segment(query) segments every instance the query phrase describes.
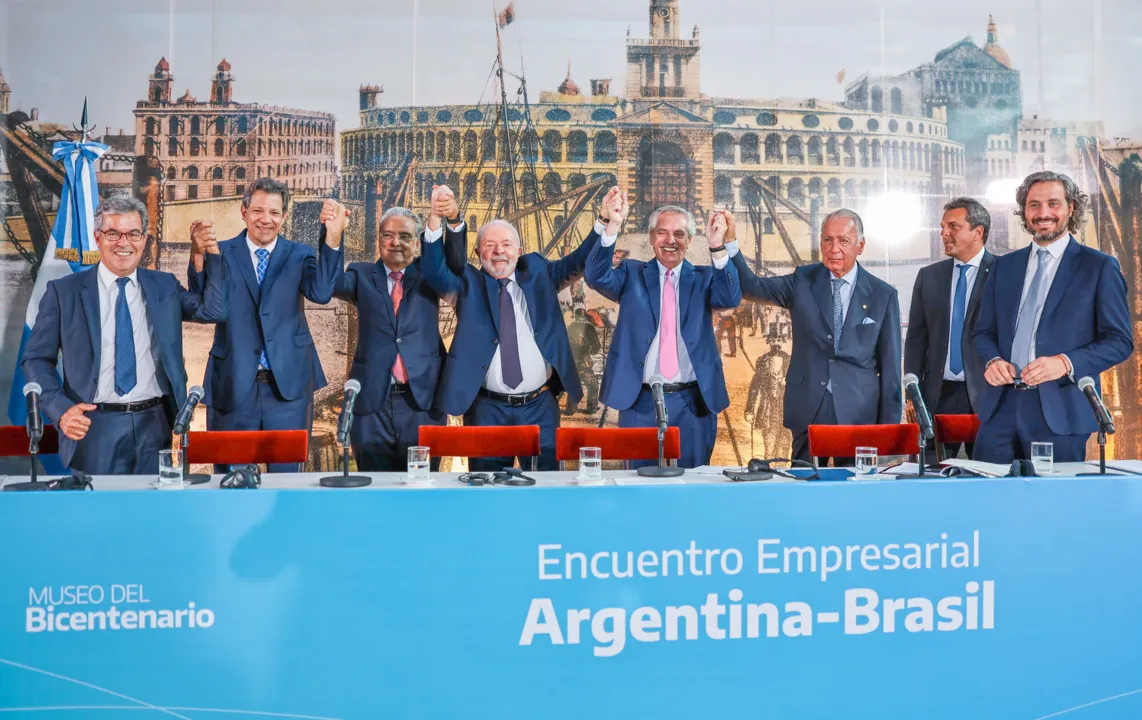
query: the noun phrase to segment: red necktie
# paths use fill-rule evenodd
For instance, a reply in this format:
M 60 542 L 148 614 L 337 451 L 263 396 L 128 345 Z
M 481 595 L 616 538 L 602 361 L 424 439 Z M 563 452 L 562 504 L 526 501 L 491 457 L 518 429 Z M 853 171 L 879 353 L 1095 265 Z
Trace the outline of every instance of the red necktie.
M 399 309 L 403 295 L 403 288 L 401 282 L 404 273 L 398 271 L 390 272 L 389 276 L 394 282 L 391 294 L 395 316 L 399 317 Z M 397 358 L 393 368 L 393 376 L 398 383 L 407 384 L 408 380 L 407 371 L 403 361 L 398 352 Z

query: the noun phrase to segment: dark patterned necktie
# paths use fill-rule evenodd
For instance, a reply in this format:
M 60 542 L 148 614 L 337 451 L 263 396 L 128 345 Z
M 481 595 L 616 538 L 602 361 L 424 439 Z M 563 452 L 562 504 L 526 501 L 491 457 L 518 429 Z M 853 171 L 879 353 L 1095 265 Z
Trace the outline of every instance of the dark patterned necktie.
M 508 289 L 510 278 L 498 279 L 500 285 L 499 302 L 500 321 L 499 326 L 500 352 L 502 375 L 504 383 L 508 388 L 515 389 L 522 383 L 522 372 L 518 346 L 515 310 L 512 296 Z

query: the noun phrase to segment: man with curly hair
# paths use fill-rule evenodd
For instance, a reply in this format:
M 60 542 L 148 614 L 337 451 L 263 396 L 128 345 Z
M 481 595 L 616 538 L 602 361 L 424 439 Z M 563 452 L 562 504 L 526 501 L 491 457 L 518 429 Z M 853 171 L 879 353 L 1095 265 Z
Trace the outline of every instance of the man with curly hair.
M 1016 192 L 1017 214 L 1034 241 L 1027 247 L 997 258 L 985 287 L 978 319 L 972 335 L 975 351 L 986 364 L 985 387 L 976 410 L 981 422 L 973 459 L 1008 464 L 1014 459 L 1030 459 L 1031 442 L 1052 442 L 1056 462 L 1083 462 L 1088 437 L 1099 428 L 1077 383 L 1082 377 L 1091 377 L 1099 388 L 1099 375 L 1129 358 L 1134 348 L 1125 279 L 1115 258 L 1081 244 L 1074 235 L 1082 226 L 1089 199 L 1067 175 L 1041 170 L 1028 176 Z

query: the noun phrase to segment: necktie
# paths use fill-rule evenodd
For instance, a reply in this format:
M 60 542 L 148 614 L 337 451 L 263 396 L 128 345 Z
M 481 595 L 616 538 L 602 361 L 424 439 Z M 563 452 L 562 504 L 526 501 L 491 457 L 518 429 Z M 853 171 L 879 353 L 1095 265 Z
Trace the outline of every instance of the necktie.
M 269 251 L 263 248 L 259 248 L 255 250 L 255 254 L 258 258 L 256 266 L 256 275 L 259 286 L 262 284 L 268 266 L 268 262 L 270 254 Z M 264 347 L 263 346 L 259 359 L 261 366 L 270 370 L 270 363 Z
M 960 272 L 956 282 L 951 319 L 951 329 L 949 353 L 949 367 L 951 372 L 957 375 L 963 372 L 962 347 L 962 339 L 966 310 L 967 280 L 967 271 L 971 266 L 965 263 L 961 263 L 957 267 Z
M 498 279 L 500 285 L 499 302 L 499 312 L 500 316 L 499 329 L 501 369 L 504 383 L 508 388 L 515 389 L 521 384 L 523 378 L 519 353 L 514 303 L 508 288 L 510 278 Z
M 137 384 L 136 370 L 136 360 L 132 320 L 125 293 L 129 278 L 121 277 L 116 280 L 119 290 L 115 308 L 115 391 L 117 395 L 122 396 L 128 394 Z
M 838 354 L 840 345 L 841 332 L 844 320 L 843 304 L 841 293 L 845 280 L 841 278 L 831 278 L 832 288 L 833 330 L 833 335 L 834 355 Z M 827 392 L 832 392 L 831 377 L 826 386 Z
M 678 375 L 677 323 L 677 297 L 673 282 L 673 269 L 668 269 L 665 274 L 665 278 L 662 292 L 659 351 L 659 370 L 666 380 L 672 380 Z
M 403 273 L 398 271 L 389 272 L 389 276 L 394 282 L 391 294 L 395 316 L 399 317 L 399 309 L 403 296 L 403 287 L 401 283 L 403 277 Z M 400 383 L 408 383 L 408 378 L 407 371 L 403 360 L 398 352 L 393 369 L 393 375 L 396 381 Z
M 1015 335 L 1012 346 L 1011 362 L 1020 370 L 1030 363 L 1031 343 L 1035 328 L 1035 320 L 1040 304 L 1040 293 L 1046 273 L 1046 263 L 1050 256 L 1049 251 L 1045 248 L 1039 248 L 1037 257 L 1038 263 L 1030 287 L 1021 307 L 1017 321 Z

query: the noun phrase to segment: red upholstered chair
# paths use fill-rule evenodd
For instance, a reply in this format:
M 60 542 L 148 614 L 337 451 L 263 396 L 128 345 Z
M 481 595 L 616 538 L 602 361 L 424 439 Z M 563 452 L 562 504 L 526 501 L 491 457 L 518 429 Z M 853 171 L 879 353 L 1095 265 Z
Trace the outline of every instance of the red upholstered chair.
M 919 452 L 919 424 L 885 424 L 883 425 L 809 425 L 808 430 L 809 451 L 815 462 L 818 457 L 855 457 L 857 446 L 877 447 L 878 456 L 891 455 L 913 455 Z
M 580 447 L 600 447 L 603 460 L 658 460 L 657 428 L 567 428 L 561 427 L 556 429 L 556 458 L 560 463 L 561 470 L 565 461 L 578 461 Z M 664 459 L 675 461 L 680 458 L 680 435 L 677 427 L 668 427 L 663 444 Z
M 482 458 L 507 456 L 531 458 L 531 470 L 535 470 L 540 450 L 540 430 L 538 425 L 518 426 L 440 426 L 422 425 L 419 429 L 419 444 L 430 448 L 430 455 L 436 457 L 471 457 Z
M 974 414 L 938 414 L 933 417 L 936 453 L 938 461 L 943 461 L 944 444 L 957 445 L 974 443 L 980 424 L 978 416 Z
M 240 465 L 248 464 L 305 463 L 308 459 L 309 432 L 305 430 L 275 430 L 271 431 L 193 431 L 188 433 L 187 462 L 194 464 Z
M 29 456 L 29 439 L 25 426 L 0 426 L 0 457 L 24 457 Z M 39 446 L 39 454 L 50 455 L 58 453 L 58 436 L 56 428 L 51 425 L 45 425 Z

